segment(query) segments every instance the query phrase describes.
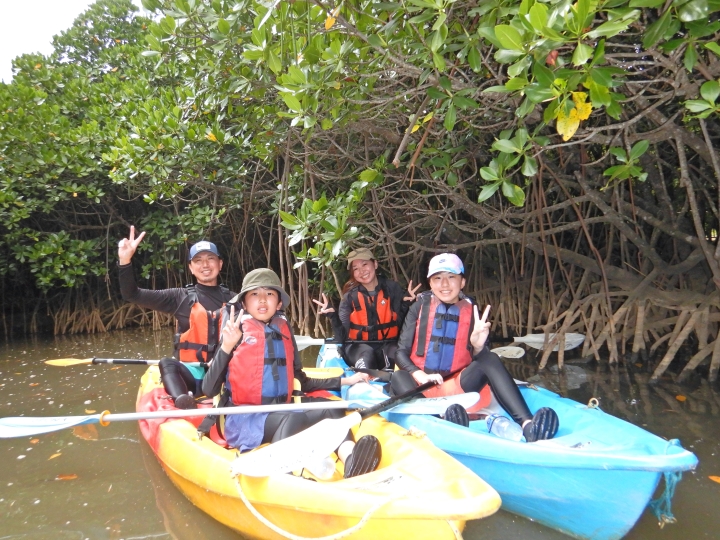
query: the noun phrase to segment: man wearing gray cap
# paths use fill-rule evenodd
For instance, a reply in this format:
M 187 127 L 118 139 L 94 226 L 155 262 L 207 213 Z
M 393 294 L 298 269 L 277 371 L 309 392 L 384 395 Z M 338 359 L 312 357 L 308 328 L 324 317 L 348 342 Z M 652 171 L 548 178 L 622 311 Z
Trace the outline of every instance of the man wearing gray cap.
M 190 248 L 188 266 L 197 283 L 186 287 L 155 290 L 142 289 L 137 286 L 132 266 L 132 258 L 145 233 L 141 233 L 135 238 L 135 227 L 131 225 L 129 237 L 121 240 L 118 249 L 120 286 L 123 299 L 142 307 L 174 315 L 176 319 L 176 332 L 174 338 L 174 358 L 163 358 L 160 363 L 160 370 L 166 392 L 174 399 L 176 407 L 185 409 L 197 407 L 193 395 L 201 394 L 202 381 L 205 371 L 204 364 L 212 358 L 219 339 L 221 312 L 223 307 L 236 294 L 219 284 L 219 276 L 223 263 L 215 244 L 208 241 L 199 241 Z M 200 366 L 185 365 L 189 362 L 202 362 Z

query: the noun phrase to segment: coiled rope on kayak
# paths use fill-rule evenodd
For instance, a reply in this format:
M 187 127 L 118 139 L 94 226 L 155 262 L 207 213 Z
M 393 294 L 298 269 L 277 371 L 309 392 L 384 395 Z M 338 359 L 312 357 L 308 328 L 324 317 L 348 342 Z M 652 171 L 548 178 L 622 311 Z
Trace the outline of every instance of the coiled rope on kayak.
M 383 506 L 398 499 L 406 497 L 406 494 L 398 494 L 382 501 L 368 509 L 357 524 L 343 531 L 322 537 L 305 537 L 296 535 L 284 530 L 272 523 L 256 510 L 244 493 L 240 483 L 239 476 L 236 476 L 235 479 L 239 495 L 241 499 L 253 516 L 257 518 L 260 522 L 278 534 L 289 540 L 338 540 L 347 536 L 361 529 L 374 513 L 378 511 Z
M 658 524 L 661 529 L 667 524 L 672 523 L 676 523 L 676 519 L 672 513 L 671 507 L 672 499 L 674 495 L 676 487 L 682 476 L 682 472 L 679 471 L 675 472 L 664 472 L 665 488 L 662 495 L 657 499 L 651 501 L 649 505 L 655 515 L 658 519 Z M 681 446 L 679 439 L 673 439 L 668 442 L 666 450 L 673 446 Z

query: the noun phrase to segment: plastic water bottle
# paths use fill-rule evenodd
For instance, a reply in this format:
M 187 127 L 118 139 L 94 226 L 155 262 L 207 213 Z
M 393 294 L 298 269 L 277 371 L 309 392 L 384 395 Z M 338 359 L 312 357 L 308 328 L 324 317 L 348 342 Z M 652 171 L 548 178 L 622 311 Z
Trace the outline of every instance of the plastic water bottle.
M 305 468 L 317 478 L 321 480 L 330 480 L 333 476 L 335 472 L 335 462 L 329 455 L 321 460 L 312 462 Z
M 486 420 L 487 422 L 488 431 L 498 437 L 519 442 L 523 437 L 523 433 L 522 429 L 518 424 L 504 416 L 497 414 L 493 414 L 488 416 Z

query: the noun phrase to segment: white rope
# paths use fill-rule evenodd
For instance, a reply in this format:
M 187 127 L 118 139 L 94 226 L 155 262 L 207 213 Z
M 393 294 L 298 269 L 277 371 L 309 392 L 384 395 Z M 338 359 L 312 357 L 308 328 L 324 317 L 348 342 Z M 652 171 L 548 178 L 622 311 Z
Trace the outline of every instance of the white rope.
M 239 476 L 235 477 L 238 492 L 241 499 L 252 514 L 255 517 L 263 524 L 278 534 L 290 540 L 338 540 L 347 536 L 361 529 L 374 513 L 378 511 L 383 506 L 388 503 L 406 496 L 405 494 L 400 494 L 384 500 L 367 510 L 359 522 L 355 525 L 345 530 L 338 533 L 322 537 L 306 537 L 295 535 L 280 528 L 272 523 L 259 513 L 245 495 L 240 483 Z M 456 537 L 462 540 L 462 536 Z M 457 534 L 460 534 L 458 530 Z
M 447 522 L 450 528 L 454 535 L 456 540 L 463 540 L 463 537 L 461 532 L 453 522 L 449 520 L 447 520 Z

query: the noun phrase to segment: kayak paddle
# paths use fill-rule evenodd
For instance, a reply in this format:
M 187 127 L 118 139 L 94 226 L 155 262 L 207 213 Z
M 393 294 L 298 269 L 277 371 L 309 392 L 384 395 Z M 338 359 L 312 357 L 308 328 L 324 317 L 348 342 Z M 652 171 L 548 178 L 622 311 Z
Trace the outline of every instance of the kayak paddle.
M 339 409 L 371 407 L 374 402 L 361 400 L 349 401 L 329 400 L 317 402 L 214 408 L 204 408 L 185 410 L 174 409 L 170 410 L 134 413 L 121 413 L 113 414 L 108 411 L 98 414 L 81 416 L 49 417 L 12 417 L 0 418 L 0 438 L 7 438 L 38 435 L 86 424 L 97 424 L 105 425 L 114 421 L 133 421 L 155 419 L 201 417 L 209 415 L 224 415 L 326 409 Z M 395 412 L 406 414 L 442 414 L 450 404 L 456 403 L 469 407 L 478 401 L 479 397 L 476 392 L 441 398 L 423 398 L 407 403 L 393 402 L 401 408 Z
M 125 359 L 97 358 L 96 357 L 83 359 L 67 358 L 48 360 L 45 361 L 46 364 L 56 366 L 63 366 L 61 367 L 88 364 L 108 364 L 131 365 L 155 365 L 159 364 L 160 360 Z M 202 365 L 198 362 L 189 362 L 185 365 L 197 366 Z
M 289 472 L 300 469 L 309 463 L 318 462 L 332 453 L 343 441 L 351 428 L 361 423 L 364 419 L 409 400 L 414 396 L 434 386 L 435 381 L 430 381 L 405 393 L 381 402 L 369 408 L 354 412 L 342 418 L 336 419 L 324 419 L 297 434 L 238 456 L 234 461 L 231 467 L 232 474 L 256 477 L 262 477 Z
M 501 346 L 490 350 L 498 355 L 498 356 L 506 358 L 515 359 L 523 357 L 525 354 L 525 350 L 520 347 L 514 346 Z
M 47 360 L 44 362 L 49 365 L 66 367 L 70 366 L 88 364 L 105 364 L 138 365 L 155 365 L 159 364 L 159 360 L 122 359 L 97 358 L 93 357 L 84 359 L 66 358 Z M 327 340 L 319 338 L 313 338 L 306 336 L 296 335 L 295 338 L 299 351 L 314 345 L 324 345 Z M 202 365 L 198 362 L 187 362 L 186 365 L 190 365 L 197 366 Z

